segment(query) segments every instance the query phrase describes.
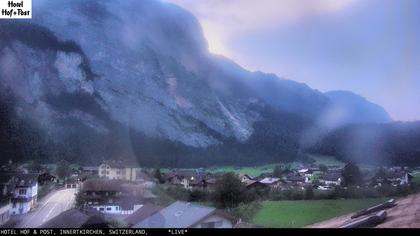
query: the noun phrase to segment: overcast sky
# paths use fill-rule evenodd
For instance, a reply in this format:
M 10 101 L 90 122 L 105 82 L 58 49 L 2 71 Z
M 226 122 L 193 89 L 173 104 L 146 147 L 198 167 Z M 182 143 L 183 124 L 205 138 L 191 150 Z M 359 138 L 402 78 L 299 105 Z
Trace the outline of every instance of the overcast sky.
M 165 0 L 179 5 L 193 13 L 200 21 L 209 44 L 209 50 L 214 53 L 221 54 L 234 60 L 247 69 L 274 73 L 285 78 L 305 83 L 312 87 L 321 91 L 338 90 L 350 90 L 384 107 L 395 120 L 420 120 L 420 1 L 416 0 Z

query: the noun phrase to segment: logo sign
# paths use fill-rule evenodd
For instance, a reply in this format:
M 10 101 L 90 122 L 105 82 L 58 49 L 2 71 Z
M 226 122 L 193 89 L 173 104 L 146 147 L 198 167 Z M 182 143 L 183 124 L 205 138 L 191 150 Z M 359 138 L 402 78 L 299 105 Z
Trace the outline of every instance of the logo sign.
M 31 19 L 32 17 L 32 0 L 0 0 L 0 19 Z

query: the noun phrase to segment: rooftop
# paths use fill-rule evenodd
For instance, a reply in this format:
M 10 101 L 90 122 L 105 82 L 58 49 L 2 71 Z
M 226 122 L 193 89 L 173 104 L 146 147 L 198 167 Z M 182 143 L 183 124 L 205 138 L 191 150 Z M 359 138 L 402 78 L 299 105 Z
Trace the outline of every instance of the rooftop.
M 142 221 L 148 217 L 154 214 L 162 209 L 162 207 L 152 204 L 146 204 L 132 214 L 125 218 L 125 221 L 130 225 L 134 225 Z
M 74 208 L 76 209 L 71 209 L 63 212 L 57 216 L 48 221 L 41 225 L 41 228 L 94 228 L 92 227 L 106 228 L 108 225 L 107 221 L 104 218 L 102 214 L 95 210 L 90 208 L 84 210 Z
M 184 202 L 178 201 L 161 210 L 139 223 L 135 225 L 135 227 L 144 228 L 187 228 L 192 226 L 204 218 L 216 212 L 215 208 Z

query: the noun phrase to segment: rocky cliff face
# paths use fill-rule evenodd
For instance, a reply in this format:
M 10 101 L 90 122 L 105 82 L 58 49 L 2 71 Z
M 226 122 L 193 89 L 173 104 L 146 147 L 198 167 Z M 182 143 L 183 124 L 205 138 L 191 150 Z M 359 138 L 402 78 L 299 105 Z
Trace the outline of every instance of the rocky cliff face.
M 66 0 L 44 1 L 33 2 L 34 19 L 24 21 L 0 21 L 0 79 L 3 91 L 10 90 L 16 99 L 16 111 L 22 119 L 27 119 L 47 132 L 48 136 L 58 141 L 70 132 L 68 124 L 76 122 L 80 129 L 86 128 L 100 135 L 113 135 L 117 126 L 153 139 L 166 140 L 184 146 L 203 149 L 216 146 L 222 146 L 232 142 L 245 144 L 256 137 L 279 137 L 278 127 L 290 126 L 289 120 L 312 122 L 333 104 L 329 97 L 304 85 L 259 72 L 251 73 L 225 58 L 210 55 L 199 24 L 191 14 L 174 5 L 152 0 L 96 1 Z M 278 140 L 266 140 L 272 146 L 283 146 Z M 272 127 L 263 134 L 257 134 L 262 128 Z M 134 146 L 137 140 L 130 140 Z M 297 138 L 298 134 L 288 134 Z M 270 126 L 261 124 L 270 122 Z M 303 124 L 297 130 L 305 128 Z

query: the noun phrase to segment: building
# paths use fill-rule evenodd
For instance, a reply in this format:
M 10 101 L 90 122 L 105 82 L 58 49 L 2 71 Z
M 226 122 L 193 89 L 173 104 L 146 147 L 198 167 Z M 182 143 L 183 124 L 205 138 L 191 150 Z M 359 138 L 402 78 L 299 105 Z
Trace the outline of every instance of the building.
M 99 177 L 112 180 L 115 179 L 119 180 L 136 181 L 145 181 L 140 177 L 142 177 L 141 172 L 141 168 L 140 168 L 135 164 L 129 164 L 128 162 L 119 160 L 112 160 L 110 161 L 105 161 L 99 166 L 98 171 Z
M 251 176 L 247 174 L 239 174 L 238 176 L 242 183 L 243 182 L 250 182 L 248 181 L 253 180 L 256 178 L 253 176 Z
M 139 223 L 133 226 L 135 228 L 233 228 L 236 222 L 232 217 L 212 207 L 204 206 L 196 204 L 178 201 L 148 217 Z
M 397 171 L 395 172 L 394 172 L 389 175 L 389 179 L 394 186 L 401 185 L 406 185 L 410 183 L 412 178 L 414 178 L 406 171 Z
M 271 188 L 278 188 L 282 186 L 282 182 L 280 178 L 278 178 L 266 177 L 259 181 L 259 183 L 260 183 L 267 186 Z
M 41 228 L 108 228 L 109 226 L 108 222 L 106 221 L 104 216 L 100 213 L 93 209 L 79 209 L 75 208 L 63 212 L 50 220 L 41 225 Z
M 67 179 L 66 179 L 64 183 L 65 188 L 70 189 L 76 189 L 80 187 L 80 182 L 78 178 L 76 177 L 71 177 Z
M 169 184 L 181 186 L 186 189 L 190 189 L 194 187 L 207 187 L 215 184 L 215 179 L 210 177 L 210 174 L 206 172 L 198 170 L 176 170 L 165 174 L 164 179 L 166 183 L 171 183 Z
M 142 207 L 144 204 L 153 202 L 155 197 L 149 190 L 142 186 L 137 184 L 132 184 L 122 180 L 89 179 L 82 184 L 81 192 L 83 201 L 85 207 L 89 207 L 95 209 L 100 212 L 106 214 L 123 215 L 127 215 L 131 214 Z
M 83 174 L 95 175 L 99 175 L 99 167 L 95 166 L 85 166 L 80 168 L 80 172 Z
M 124 220 L 129 226 L 132 226 L 137 224 L 141 222 L 147 218 L 148 217 L 154 214 L 162 209 L 162 207 L 152 204 L 146 204 L 132 214 L 126 217 Z
M 321 182 L 328 186 L 337 186 L 341 185 L 342 179 L 342 178 L 341 174 L 336 172 L 331 172 L 333 173 L 327 173 L 322 177 Z
M 308 182 L 308 177 L 306 177 L 296 173 L 289 173 L 286 177 L 286 182 L 290 184 L 295 185 L 301 186 Z
M 37 202 L 38 189 L 37 174 L 21 174 L 16 176 L 15 177 L 15 182 L 14 189 L 12 195 L 11 201 L 12 205 L 11 212 L 12 215 L 23 214 L 27 213 L 34 208 Z

